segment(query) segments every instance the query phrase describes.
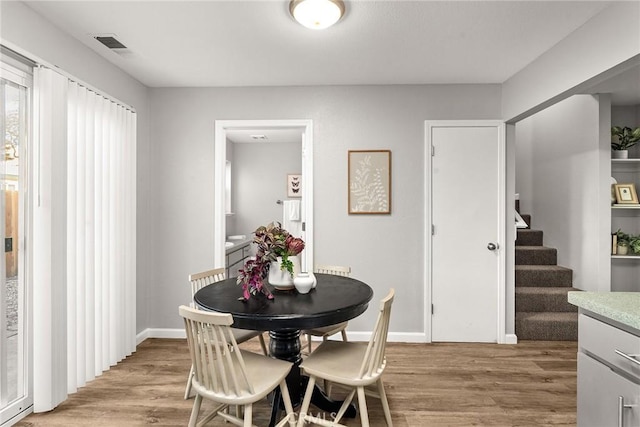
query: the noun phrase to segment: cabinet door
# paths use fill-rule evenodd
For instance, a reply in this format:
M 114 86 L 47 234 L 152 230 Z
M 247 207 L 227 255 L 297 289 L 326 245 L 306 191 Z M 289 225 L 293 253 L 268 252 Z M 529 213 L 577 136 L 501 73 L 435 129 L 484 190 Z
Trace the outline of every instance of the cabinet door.
M 637 427 L 640 423 L 640 385 L 633 382 L 619 375 L 605 365 L 582 353 L 578 353 L 578 427 L 597 427 L 612 426 Z M 634 405 L 630 408 L 621 408 L 623 419 L 622 424 L 617 423 L 620 409 L 619 397 L 624 398 L 623 405 Z

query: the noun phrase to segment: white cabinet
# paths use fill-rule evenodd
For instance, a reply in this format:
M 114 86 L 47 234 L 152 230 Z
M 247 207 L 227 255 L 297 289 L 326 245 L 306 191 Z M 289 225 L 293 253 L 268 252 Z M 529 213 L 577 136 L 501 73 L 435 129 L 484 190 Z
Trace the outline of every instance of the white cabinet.
M 640 255 L 611 255 L 611 291 L 640 291 Z M 611 232 L 613 233 L 619 229 L 628 234 L 632 234 L 636 235 L 640 234 L 640 205 L 621 205 L 613 204 L 611 207 Z M 640 159 L 612 159 L 611 164 L 611 170 L 612 176 L 619 184 L 628 183 L 634 183 L 636 187 L 636 191 L 640 191 Z
M 640 423 L 640 386 L 617 373 L 608 367 L 583 353 L 578 353 L 578 427 L 599 427 L 612 426 L 637 427 Z
M 602 427 L 607 426 L 636 427 L 640 426 L 640 331 L 630 330 L 623 330 L 606 322 L 581 313 L 579 319 L 578 385 L 578 427 Z
M 238 276 L 239 270 L 243 268 L 246 260 L 250 255 L 250 251 L 249 243 L 239 244 L 236 246 L 226 250 L 226 277 L 229 278 Z

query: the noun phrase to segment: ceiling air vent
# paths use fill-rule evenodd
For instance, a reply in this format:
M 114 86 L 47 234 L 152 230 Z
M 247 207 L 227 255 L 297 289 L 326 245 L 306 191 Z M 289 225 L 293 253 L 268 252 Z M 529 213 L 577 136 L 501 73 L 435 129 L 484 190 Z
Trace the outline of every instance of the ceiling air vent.
M 110 49 L 126 49 L 126 46 L 124 45 L 114 37 L 112 36 L 95 36 L 94 38 L 105 46 Z

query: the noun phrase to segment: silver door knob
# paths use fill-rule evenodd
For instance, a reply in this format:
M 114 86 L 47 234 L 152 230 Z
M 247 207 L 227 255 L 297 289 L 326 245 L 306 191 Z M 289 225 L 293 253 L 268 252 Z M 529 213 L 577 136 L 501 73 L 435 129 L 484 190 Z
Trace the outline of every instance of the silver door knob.
M 488 250 L 493 251 L 497 249 L 498 249 L 499 245 L 496 243 L 488 243 L 487 248 Z

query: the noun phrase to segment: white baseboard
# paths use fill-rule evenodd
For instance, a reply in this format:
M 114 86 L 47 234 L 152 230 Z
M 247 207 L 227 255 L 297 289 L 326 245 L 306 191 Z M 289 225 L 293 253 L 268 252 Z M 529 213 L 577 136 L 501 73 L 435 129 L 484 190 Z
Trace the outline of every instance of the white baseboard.
M 396 332 L 389 332 L 387 337 L 388 342 L 407 343 L 426 343 L 426 334 L 422 333 Z M 365 342 L 369 341 L 371 336 L 371 332 L 354 332 L 347 330 L 347 336 L 350 341 Z
M 186 334 L 184 329 L 155 328 L 148 328 L 136 335 L 136 341 L 137 345 L 138 345 L 148 338 L 167 338 L 182 339 L 186 339 Z
M 163 338 L 186 339 L 186 335 L 184 329 L 152 328 L 148 328 L 136 335 L 136 343 L 138 345 L 148 338 Z M 388 337 L 388 342 L 426 343 L 426 335 L 423 333 L 403 333 L 389 332 Z M 365 342 L 369 340 L 372 332 L 355 332 L 347 331 L 349 340 L 357 342 L 360 341 Z
M 184 329 L 154 328 L 147 328 L 138 334 L 136 338 L 137 346 L 148 338 L 161 338 L 186 339 L 186 335 Z M 427 342 L 425 333 L 419 332 L 389 332 L 388 337 L 388 342 L 409 343 L 423 343 Z M 363 332 L 347 331 L 348 339 L 355 342 L 365 342 L 369 340 L 371 336 L 371 332 Z M 514 334 L 506 334 L 504 344 L 517 344 L 517 336 Z M 318 337 L 313 337 L 313 341 L 322 339 Z
M 517 336 L 514 334 L 506 334 L 505 336 L 505 340 L 504 344 L 517 344 L 518 342 Z

